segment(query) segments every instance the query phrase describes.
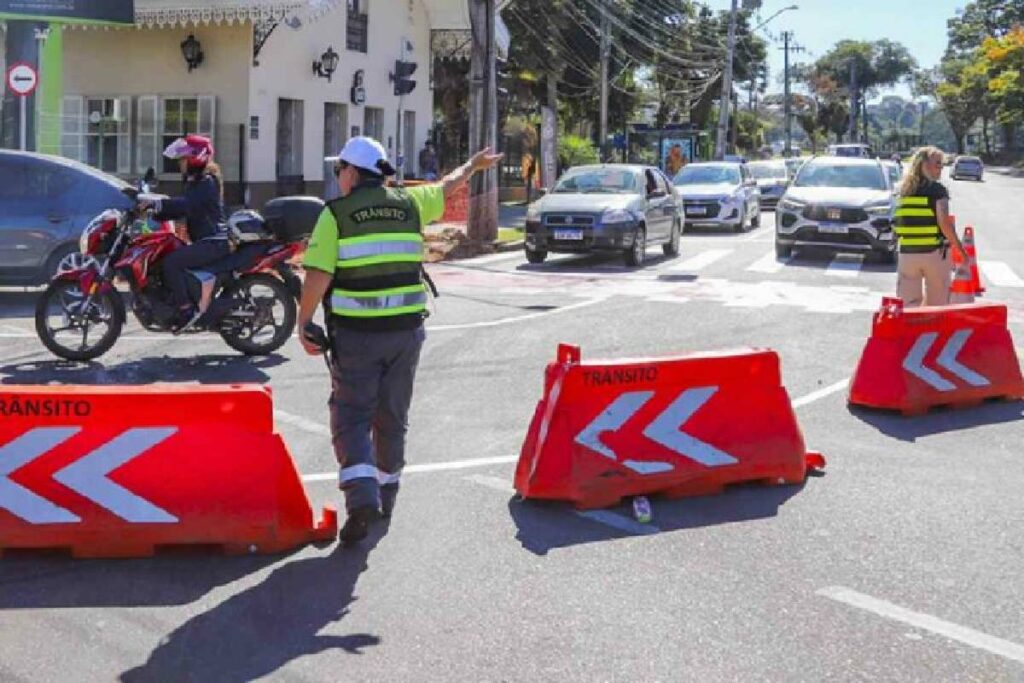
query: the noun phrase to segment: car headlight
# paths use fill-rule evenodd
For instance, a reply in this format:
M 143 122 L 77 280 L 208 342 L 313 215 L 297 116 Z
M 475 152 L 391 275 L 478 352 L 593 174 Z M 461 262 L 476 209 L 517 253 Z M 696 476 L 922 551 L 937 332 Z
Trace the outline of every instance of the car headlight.
M 865 211 L 872 217 L 888 217 L 892 212 L 892 208 L 890 204 L 886 203 L 887 204 L 878 204 L 865 207 Z
M 800 211 L 806 207 L 806 204 L 789 198 L 784 198 L 778 203 L 780 208 L 792 211 Z
M 636 220 L 632 212 L 626 209 L 606 209 L 602 215 L 601 220 L 602 224 L 612 224 L 632 222 Z
M 541 217 L 541 213 L 539 208 L 536 204 L 532 204 L 528 207 L 525 220 L 528 222 L 539 222 Z

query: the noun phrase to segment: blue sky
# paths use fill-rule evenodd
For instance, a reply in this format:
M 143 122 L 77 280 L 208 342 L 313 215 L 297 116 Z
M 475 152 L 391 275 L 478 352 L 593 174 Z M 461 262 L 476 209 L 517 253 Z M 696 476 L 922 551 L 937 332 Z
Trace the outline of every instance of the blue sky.
M 932 66 L 938 63 L 946 47 L 946 21 L 966 4 L 967 0 L 763 0 L 760 16 L 763 21 L 783 7 L 795 4 L 800 8 L 782 13 L 765 26 L 759 33 L 763 38 L 778 37 L 782 31 L 793 31 L 797 43 L 807 49 L 805 53 L 791 54 L 791 61 L 813 61 L 830 50 L 835 43 L 842 39 L 871 40 L 887 38 L 904 44 L 921 66 Z M 770 42 L 771 91 L 781 91 L 781 81 L 775 81 L 783 72 L 783 56 L 780 43 Z M 703 0 L 712 9 L 729 9 L 732 0 Z M 908 98 L 910 90 L 900 86 L 894 92 Z

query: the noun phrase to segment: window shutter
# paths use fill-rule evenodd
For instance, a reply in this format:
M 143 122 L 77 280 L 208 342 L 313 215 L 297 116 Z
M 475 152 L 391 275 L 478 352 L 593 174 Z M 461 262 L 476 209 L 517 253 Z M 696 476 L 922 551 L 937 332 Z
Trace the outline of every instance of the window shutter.
M 127 175 L 132 172 L 131 161 L 132 98 L 127 96 L 115 98 L 115 116 L 117 123 L 117 138 L 118 142 L 117 157 L 117 173 L 123 175 Z
M 199 118 L 199 133 L 213 139 L 215 138 L 216 128 L 216 98 L 213 96 L 201 96 L 197 98 L 198 102 Z
M 158 115 L 158 97 L 154 95 L 138 97 L 137 135 L 136 140 L 136 172 L 143 175 L 150 167 L 159 173 L 161 169 L 159 162 L 160 121 Z
M 61 156 L 80 161 L 84 161 L 84 129 L 85 125 L 84 114 L 84 97 L 73 95 L 62 97 L 61 112 Z

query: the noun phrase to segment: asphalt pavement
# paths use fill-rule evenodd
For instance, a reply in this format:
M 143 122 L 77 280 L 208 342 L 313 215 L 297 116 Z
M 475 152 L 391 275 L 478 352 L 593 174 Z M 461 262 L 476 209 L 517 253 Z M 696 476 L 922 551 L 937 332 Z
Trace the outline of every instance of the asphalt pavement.
M 442 296 L 435 301 L 412 409 L 407 469 L 394 518 L 359 549 L 307 548 L 283 557 L 175 557 L 122 561 L 21 558 L 0 560 L 0 681 L 491 681 L 741 681 L 1024 681 L 1024 534 L 1023 403 L 996 403 L 913 418 L 848 408 L 845 391 L 882 296 L 895 292 L 895 267 L 853 257 L 805 251 L 783 261 L 774 258 L 772 214 L 764 212 L 760 229 L 744 234 L 687 232 L 677 259 L 651 248 L 645 266 L 630 270 L 617 258 L 554 256 L 542 265 L 528 265 L 520 252 L 430 266 Z M 580 344 L 584 358 L 644 357 L 752 346 L 775 349 L 807 443 L 828 458 L 827 472 L 801 486 L 741 486 L 720 495 L 671 501 L 655 498 L 651 524 L 637 525 L 625 507 L 590 516 L 563 504 L 521 502 L 512 495 L 512 470 L 543 386 L 544 370 L 561 342 Z M 273 387 L 277 421 L 315 505 L 340 502 L 326 416 L 327 379 L 322 360 L 305 356 L 295 340 L 269 359 L 242 359 L 211 334 L 175 339 L 150 335 L 133 324 L 113 351 L 96 363 L 69 366 L 48 356 L 31 329 L 35 292 L 0 291 L 0 382 L 7 384 L 265 383 Z M 984 182 L 948 181 L 958 225 L 975 227 L 987 301 L 1006 302 L 1016 346 L 1024 347 L 1024 219 L 1018 208 L 1024 180 L 990 170 Z

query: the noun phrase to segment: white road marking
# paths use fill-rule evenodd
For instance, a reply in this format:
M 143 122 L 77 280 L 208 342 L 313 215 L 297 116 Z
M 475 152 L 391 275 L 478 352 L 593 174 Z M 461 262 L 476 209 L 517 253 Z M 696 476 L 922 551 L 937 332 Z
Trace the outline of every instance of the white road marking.
M 840 381 L 792 401 L 792 407 L 795 409 L 808 405 L 847 388 L 850 381 L 848 378 Z
M 772 274 L 777 273 L 789 264 L 791 258 L 779 259 L 773 249 L 745 269 L 745 271 Z
M 723 258 L 731 254 L 734 251 L 730 249 L 710 249 L 669 267 L 666 270 L 677 272 L 697 272 Z
M 824 273 L 828 276 L 847 278 L 855 278 L 859 273 L 863 264 L 864 259 L 864 255 L 860 254 L 838 254 L 832 261 Z
M 607 510 L 572 510 L 575 515 L 624 532 L 636 535 L 642 535 L 655 534 L 661 531 L 658 527 L 648 524 L 642 524 L 632 519 Z M 515 489 L 511 483 L 503 479 L 482 475 L 471 475 L 463 478 L 466 480 L 508 494 L 515 494 Z
M 1024 645 L 1003 639 L 923 613 L 919 612 L 840 586 L 834 586 L 819 589 L 816 594 L 875 614 L 879 616 L 916 627 L 1017 662 L 1024 663 Z
M 518 456 L 497 456 L 499 457 L 483 458 L 470 460 L 434 463 L 428 463 L 416 465 L 409 465 L 404 468 L 403 474 L 428 473 L 446 471 L 453 471 L 514 463 L 518 461 Z M 336 481 L 338 477 L 337 471 L 330 473 L 321 473 L 302 476 L 302 481 L 309 483 L 328 481 Z
M 505 318 L 493 321 L 447 325 L 427 326 L 427 332 L 440 332 L 461 330 L 494 327 L 518 323 L 573 311 L 604 302 L 608 297 L 600 297 L 567 306 L 560 307 L 552 310 L 539 312 L 516 317 Z
M 1017 275 L 1007 263 L 999 261 L 981 261 L 979 265 L 985 277 L 992 285 L 1001 287 L 1024 288 L 1024 280 Z

